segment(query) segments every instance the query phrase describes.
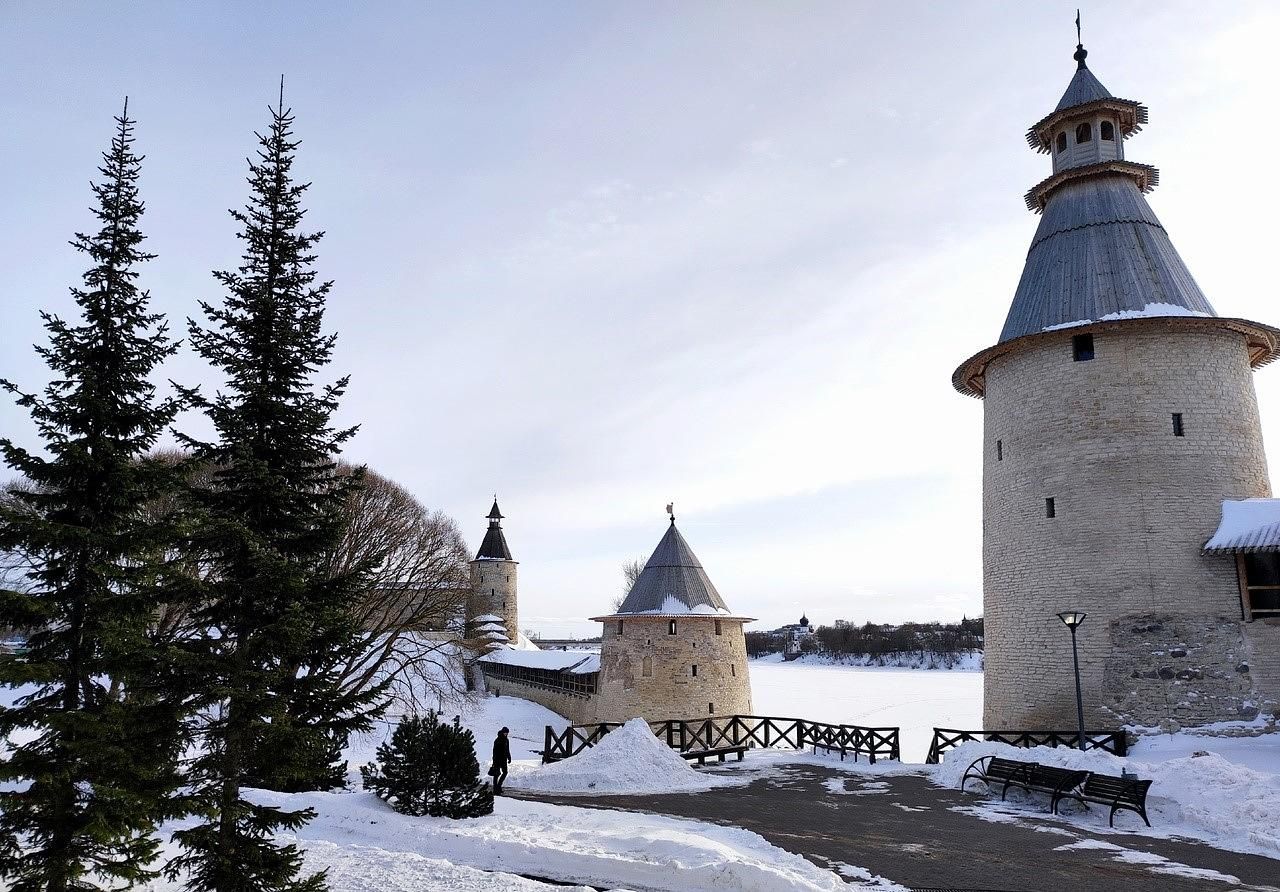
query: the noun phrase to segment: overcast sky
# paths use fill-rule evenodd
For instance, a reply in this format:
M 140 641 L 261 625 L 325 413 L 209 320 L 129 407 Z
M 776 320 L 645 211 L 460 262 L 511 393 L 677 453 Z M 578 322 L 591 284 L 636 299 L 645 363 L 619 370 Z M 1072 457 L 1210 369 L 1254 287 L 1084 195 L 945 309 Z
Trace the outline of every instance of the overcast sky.
M 0 375 L 34 389 L 47 379 L 30 346 L 45 339 L 38 311 L 72 312 L 68 291 L 86 265 L 66 241 L 90 224 L 88 183 L 125 94 L 138 125 L 149 248 L 159 254 L 142 279 L 180 331 L 200 300 L 222 300 L 209 271 L 234 265 L 239 251 L 227 209 L 245 202 L 245 161 L 283 73 L 302 145 L 295 171 L 310 181 L 308 224 L 325 232 L 317 269 L 335 282 L 327 321 L 340 335 L 331 373 L 352 375 L 341 419 L 362 426 L 347 452 L 457 518 L 474 548 L 496 491 L 520 571 L 521 624 L 552 635 L 598 630 L 580 619 L 603 612 L 620 590 L 622 561 L 648 555 L 665 529 L 664 504 L 674 499 L 680 526 L 730 606 L 770 628 L 806 612 L 815 622 L 956 619 L 981 612 L 980 403 L 950 388 L 954 366 L 998 337 L 1036 222 L 1020 196 L 1049 172 L 1049 157 L 1028 150 L 1023 132 L 1054 107 L 1074 71 L 1073 3 L 207 3 L 53 4 L 7 0 L 0 5 L 0 312 Z M 1090 67 L 1113 94 L 1146 102 L 1152 121 L 1125 152 L 1163 171 L 1151 204 L 1218 313 L 1280 324 L 1274 285 L 1276 96 L 1280 11 L 1271 4 L 1101 3 L 1083 12 Z M 1273 468 L 1280 464 L 1280 369 L 1256 378 Z M 185 348 L 164 376 L 216 388 L 217 380 Z M 34 446 L 27 417 L 7 401 L 0 405 L 0 431 Z

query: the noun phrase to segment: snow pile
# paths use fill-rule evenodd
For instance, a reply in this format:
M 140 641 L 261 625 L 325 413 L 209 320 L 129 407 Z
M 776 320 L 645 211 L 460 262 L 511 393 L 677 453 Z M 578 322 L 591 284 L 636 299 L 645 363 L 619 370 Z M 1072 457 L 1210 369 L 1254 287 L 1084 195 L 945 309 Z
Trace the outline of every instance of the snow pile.
M 1118 776 L 1124 769 L 1153 782 L 1148 792 L 1147 809 L 1153 827 L 1150 831 L 1130 813 L 1117 813 L 1116 826 L 1158 836 L 1176 833 L 1203 839 L 1219 847 L 1280 857 L 1280 774 L 1257 771 L 1211 752 L 1158 762 L 1147 762 L 1115 756 L 1097 749 L 1086 752 L 1065 748 L 1017 748 L 1001 743 L 971 742 L 946 753 L 944 761 L 934 769 L 934 783 L 957 789 L 968 766 L 981 756 L 990 755 L 1053 766 L 1088 770 Z M 1082 816 L 1067 806 L 1072 820 L 1107 826 L 1107 809 L 1096 809 Z M 1205 739 L 1206 751 L 1213 743 Z
M 595 745 L 569 758 L 534 770 L 513 772 L 508 787 L 550 793 L 633 794 L 700 791 L 733 783 L 731 779 L 699 773 L 682 757 L 655 736 L 644 719 L 636 718 L 607 734 Z

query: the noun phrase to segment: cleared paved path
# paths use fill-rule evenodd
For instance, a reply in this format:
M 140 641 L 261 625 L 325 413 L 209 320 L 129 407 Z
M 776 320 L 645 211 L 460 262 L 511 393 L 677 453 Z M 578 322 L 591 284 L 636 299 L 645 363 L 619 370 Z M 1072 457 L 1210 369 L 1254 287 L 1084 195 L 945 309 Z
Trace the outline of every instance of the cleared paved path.
M 1280 860 L 1219 850 L 1202 844 L 1127 834 L 1096 834 L 1068 821 L 992 822 L 962 811 L 988 802 L 983 796 L 941 789 L 919 776 L 852 775 L 805 763 L 777 769 L 745 786 L 723 788 L 696 794 L 590 797 L 530 796 L 561 804 L 641 811 L 692 818 L 750 829 L 780 847 L 802 855 L 823 866 L 855 865 L 916 890 L 992 890 L 996 892 L 1033 892 L 1079 890 L 1086 892 L 1213 892 L 1217 890 L 1280 890 Z M 1021 817 L 1034 817 L 1044 806 L 1038 800 L 1009 807 Z M 825 783 L 834 778 L 843 780 L 848 793 L 834 793 Z M 1178 875 L 1176 864 L 1202 872 L 1192 876 Z M 1213 878 L 1218 874 L 1238 878 L 1240 885 Z M 1117 823 L 1135 819 L 1132 814 L 1117 816 Z M 1126 852 L 1105 848 L 1106 844 L 1123 847 Z M 1064 845 L 1085 847 L 1058 851 Z M 1131 863 L 1140 858 L 1154 863 Z

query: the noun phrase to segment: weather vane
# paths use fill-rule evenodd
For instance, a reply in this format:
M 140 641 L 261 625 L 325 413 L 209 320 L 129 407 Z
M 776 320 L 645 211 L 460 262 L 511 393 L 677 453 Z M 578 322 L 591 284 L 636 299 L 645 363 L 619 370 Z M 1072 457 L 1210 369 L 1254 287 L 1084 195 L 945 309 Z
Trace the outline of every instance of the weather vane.
M 1075 19 L 1075 23 L 1077 31 L 1078 44 L 1082 44 L 1081 27 L 1081 20 L 1080 11 L 1078 7 L 1077 14 Z
M 671 522 L 674 523 L 674 502 L 668 502 L 666 506 L 666 511 L 671 517 Z

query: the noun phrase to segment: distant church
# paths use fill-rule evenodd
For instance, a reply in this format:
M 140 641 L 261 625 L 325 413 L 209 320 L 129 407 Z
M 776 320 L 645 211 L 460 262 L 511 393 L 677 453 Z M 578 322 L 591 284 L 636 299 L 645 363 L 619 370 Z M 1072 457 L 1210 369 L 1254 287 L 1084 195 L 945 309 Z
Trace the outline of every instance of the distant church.
M 537 702 L 577 723 L 620 722 L 637 716 L 652 720 L 700 718 L 752 713 L 744 627 L 752 618 L 732 614 L 676 525 L 674 515 L 654 551 L 616 612 L 592 618 L 602 624 L 601 652 L 540 650 L 519 635 L 515 563 L 501 527 L 502 516 L 495 499 L 486 534 L 472 566 L 472 585 L 466 611 L 466 643 L 474 653 L 487 690 L 505 696 L 515 696 Z
M 1272 498 L 1251 371 L 1277 358 L 1280 331 L 1266 324 L 1218 315 L 1197 285 L 1144 196 L 1159 182 L 1156 168 L 1125 159 L 1124 142 L 1148 122 L 1148 108 L 1136 101 L 1113 97 L 1086 66 L 1086 50 L 1076 47 L 1077 70 L 1057 107 L 1026 133 L 1031 148 L 1050 156 L 1053 173 L 1025 194 L 1028 208 L 1042 216 L 998 343 L 965 360 L 952 376 L 956 390 L 984 400 L 983 479 L 985 654 L 985 728 L 1024 729 L 1075 727 L 1070 635 L 1055 614 L 1072 609 L 1088 613 L 1078 632 L 1087 722 L 1093 725 L 1184 726 L 1252 718 L 1280 710 L 1280 501 Z

